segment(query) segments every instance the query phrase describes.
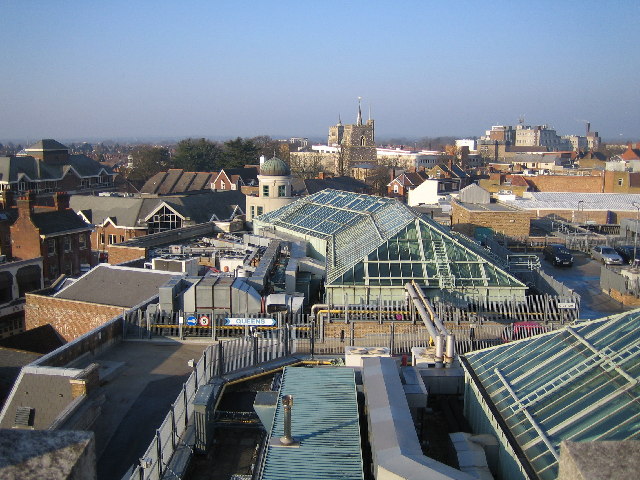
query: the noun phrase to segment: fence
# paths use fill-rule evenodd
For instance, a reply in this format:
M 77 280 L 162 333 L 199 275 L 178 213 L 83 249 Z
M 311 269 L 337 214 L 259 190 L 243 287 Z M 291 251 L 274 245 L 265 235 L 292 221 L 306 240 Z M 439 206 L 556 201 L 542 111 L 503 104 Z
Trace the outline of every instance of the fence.
M 199 386 L 208 383 L 212 378 L 295 353 L 290 327 L 264 332 L 259 336 L 243 337 L 207 346 L 189 378 L 184 384 L 180 393 L 172 404 L 169 412 L 162 423 L 156 431 L 155 437 L 142 457 L 139 465 L 134 466 L 124 478 L 128 480 L 158 480 L 168 473 L 180 478 L 168 468 L 170 459 L 178 447 L 185 446 L 185 434 L 194 412 L 193 400 Z
M 626 276 L 621 274 L 621 271 L 612 268 L 608 266 L 602 266 L 601 269 L 600 282 L 600 286 L 602 290 L 610 294 L 613 290 L 624 296 L 629 295 L 640 299 L 640 278 L 636 275 L 632 275 Z

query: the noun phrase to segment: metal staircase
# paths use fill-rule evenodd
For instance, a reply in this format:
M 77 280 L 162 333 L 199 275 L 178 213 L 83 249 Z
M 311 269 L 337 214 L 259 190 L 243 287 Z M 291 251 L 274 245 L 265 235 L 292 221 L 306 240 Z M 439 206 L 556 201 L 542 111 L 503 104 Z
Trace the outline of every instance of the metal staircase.
M 455 278 L 452 274 L 446 249 L 444 242 L 440 239 L 433 238 L 432 243 L 436 265 L 436 269 L 439 281 L 439 287 L 442 289 L 451 289 L 455 287 Z

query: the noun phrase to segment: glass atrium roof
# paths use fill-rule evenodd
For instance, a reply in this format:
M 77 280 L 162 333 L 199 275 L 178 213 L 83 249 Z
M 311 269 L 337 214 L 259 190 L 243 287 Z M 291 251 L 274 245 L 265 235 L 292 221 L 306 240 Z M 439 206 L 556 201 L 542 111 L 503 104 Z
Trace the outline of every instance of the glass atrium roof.
M 626 314 L 573 324 L 565 329 L 465 355 L 466 360 L 475 373 L 534 470 L 542 480 L 557 478 L 560 441 L 637 440 L 640 436 L 640 309 Z
M 388 285 L 401 286 L 415 279 L 429 287 L 447 288 L 462 287 L 509 287 L 524 288 L 523 284 L 496 265 L 483 254 L 480 247 L 449 232 L 431 219 L 420 216 L 405 205 L 393 199 L 327 189 L 259 217 L 256 223 L 269 224 L 292 233 L 322 239 L 327 242 L 326 260 L 328 285 Z

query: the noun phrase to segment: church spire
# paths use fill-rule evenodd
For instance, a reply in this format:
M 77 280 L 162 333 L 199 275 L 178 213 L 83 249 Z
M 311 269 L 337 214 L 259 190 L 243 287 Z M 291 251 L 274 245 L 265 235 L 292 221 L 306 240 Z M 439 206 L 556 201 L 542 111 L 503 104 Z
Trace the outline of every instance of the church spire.
M 358 97 L 358 113 L 356 125 L 360 126 L 362 125 L 362 121 L 361 102 L 361 97 Z

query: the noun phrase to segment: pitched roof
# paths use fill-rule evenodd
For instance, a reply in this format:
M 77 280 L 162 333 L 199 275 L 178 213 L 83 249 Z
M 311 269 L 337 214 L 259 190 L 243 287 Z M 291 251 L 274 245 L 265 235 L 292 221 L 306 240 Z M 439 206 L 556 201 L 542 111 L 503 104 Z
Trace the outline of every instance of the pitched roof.
M 23 149 L 28 152 L 29 151 L 51 151 L 68 150 L 68 147 L 53 139 L 42 139 L 30 146 Z
M 71 209 L 60 211 L 55 210 L 41 211 L 35 211 L 32 216 L 33 224 L 39 229 L 41 234 L 48 235 L 80 230 L 91 230 L 91 226 L 83 220 Z
M 630 146 L 628 146 L 627 150 L 621 154 L 620 153 L 620 157 L 624 160 L 640 160 L 640 149 L 634 148 Z
M 58 298 L 126 308 L 131 308 L 157 295 L 160 287 L 168 282 L 176 274 L 162 271 L 131 268 L 100 264 L 75 281 L 56 293 L 54 297 Z
M 103 165 L 96 161 L 84 155 L 80 154 L 78 155 L 70 155 L 66 164 L 62 165 L 52 165 L 28 155 L 24 156 L 0 157 L 0 181 L 5 182 L 16 182 L 20 180 L 23 175 L 34 181 L 41 180 L 60 180 L 72 169 L 81 177 L 93 177 L 104 173 L 108 175 L 114 175 L 113 171 L 110 167 Z
M 364 182 L 348 176 L 343 176 L 341 177 L 331 177 L 323 179 L 302 179 L 304 180 L 294 178 L 292 183 L 294 192 L 297 195 L 312 195 L 325 189 L 332 189 L 350 192 L 359 193 L 370 191 L 370 187 Z

